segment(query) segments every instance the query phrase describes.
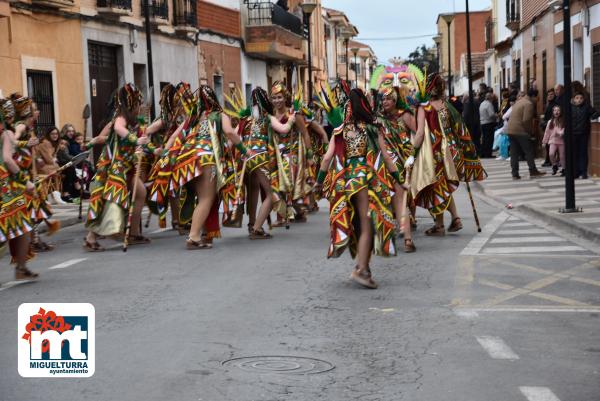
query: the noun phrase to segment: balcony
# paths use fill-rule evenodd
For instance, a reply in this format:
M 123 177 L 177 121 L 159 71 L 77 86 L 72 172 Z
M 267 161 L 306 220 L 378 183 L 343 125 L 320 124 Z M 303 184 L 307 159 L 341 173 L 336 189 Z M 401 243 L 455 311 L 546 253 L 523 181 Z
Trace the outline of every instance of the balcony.
M 73 0 L 32 0 L 32 4 L 35 5 L 40 5 L 45 7 L 58 9 L 65 8 L 69 8 L 75 5 Z
M 97 9 L 98 13 L 108 15 L 117 16 L 121 16 L 132 15 L 132 0 L 97 0 Z
M 164 25 L 168 24 L 168 0 L 154 0 L 151 6 L 152 14 L 151 12 L 152 23 L 159 25 Z
M 304 26 L 301 18 L 286 11 L 282 7 L 265 0 L 244 0 L 248 8 L 248 19 L 246 29 L 246 52 L 254 57 L 266 59 L 271 59 L 300 62 L 304 60 L 303 42 Z
M 506 0 L 506 27 L 512 31 L 517 32 L 520 27 L 520 0 Z
M 180 34 L 184 34 L 197 32 L 197 12 L 196 14 L 197 4 L 196 0 L 174 0 L 173 3 L 174 9 L 173 16 L 174 14 L 173 23 L 176 32 Z

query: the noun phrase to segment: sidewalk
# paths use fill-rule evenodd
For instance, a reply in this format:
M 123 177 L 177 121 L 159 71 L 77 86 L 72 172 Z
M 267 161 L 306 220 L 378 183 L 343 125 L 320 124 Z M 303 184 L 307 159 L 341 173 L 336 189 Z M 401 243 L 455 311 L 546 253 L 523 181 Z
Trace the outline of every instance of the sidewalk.
M 79 220 L 79 205 L 77 204 L 55 205 L 51 205 L 53 213 L 51 219 L 60 221 L 62 228 L 68 227 L 76 224 L 84 222 L 88 208 L 88 202 L 84 201 L 83 205 L 82 214 L 82 218 L 83 219 Z M 47 225 L 43 223 L 39 225 L 39 232 L 44 234 L 47 230 Z
M 547 176 L 531 180 L 528 176 L 528 169 L 525 162 L 520 163 L 521 180 L 512 180 L 509 162 L 490 159 L 484 159 L 483 163 L 489 176 L 485 181 L 479 182 L 473 187 L 480 189 L 487 196 L 505 205 L 512 204 L 513 208 L 524 213 L 542 220 L 546 223 L 584 237 L 588 240 L 600 243 L 600 178 L 594 177 L 584 180 L 575 180 L 576 206 L 584 211 L 579 213 L 563 214 L 557 211 L 565 205 L 565 178 L 558 175 L 552 176 L 550 168 L 541 168 L 542 160 L 536 160 L 536 164 L 540 170 L 546 171 Z

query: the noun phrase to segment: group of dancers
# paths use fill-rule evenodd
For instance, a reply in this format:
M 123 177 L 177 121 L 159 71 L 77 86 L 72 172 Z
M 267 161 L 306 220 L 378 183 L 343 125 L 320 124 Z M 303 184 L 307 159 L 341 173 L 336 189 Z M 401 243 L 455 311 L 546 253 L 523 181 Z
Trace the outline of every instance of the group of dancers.
M 244 212 L 248 215 L 248 235 L 251 240 L 272 239 L 272 228 L 306 221 L 309 213 L 318 210 L 317 201 L 323 197 L 329 201 L 330 242 L 327 257 L 338 257 L 348 248 L 356 263 L 350 278 L 366 288 L 377 288 L 370 269 L 370 255 L 396 256 L 396 236 L 404 236 L 404 252 L 416 251 L 411 230 L 416 226 L 415 211 L 416 206 L 428 209 L 435 224 L 424 233 L 430 236 L 445 236 L 444 212 L 449 211 L 452 218 L 447 230 L 454 233 L 463 227 L 452 196 L 461 181 L 481 180 L 486 177 L 468 132 L 457 112 L 444 97 L 444 82 L 438 74 L 428 76 L 419 72 L 414 74 L 417 90 L 414 95 L 402 84 L 383 78 L 378 83 L 376 96 L 370 96 L 340 80 L 334 87 L 322 87 L 310 106 L 304 104 L 301 86 L 291 94 L 282 82 L 274 82 L 269 93 L 259 87 L 251 91 L 251 105 L 246 105 L 241 91 L 235 90 L 222 106 L 214 90 L 203 84 L 194 92 L 188 83 L 168 84 L 161 91 L 159 117 L 153 121 L 139 115 L 146 109 L 141 92 L 131 83 L 117 89 L 110 103 L 111 114 L 101 132 L 87 144 L 88 148 L 102 147 L 90 189 L 90 200 L 83 248 L 90 253 L 104 250 L 99 240 L 110 237 L 123 240 L 124 247 L 151 242 L 142 232 L 142 210 L 147 205 L 152 215 L 158 215 L 159 227 L 166 228 L 169 213 L 172 228 L 187 237 L 185 247 L 190 250 L 212 248 L 214 239 L 220 237 L 220 226 L 241 228 Z M 15 263 L 17 279 L 37 277 L 25 264 L 30 256 L 30 233 L 38 223 L 50 218 L 51 213 L 32 175 L 30 159 L 33 145 L 31 99 L 14 97 L 1 100 L 2 138 L 0 228 L 0 242 L 8 242 Z M 320 117 L 324 117 L 333 130 L 328 136 Z

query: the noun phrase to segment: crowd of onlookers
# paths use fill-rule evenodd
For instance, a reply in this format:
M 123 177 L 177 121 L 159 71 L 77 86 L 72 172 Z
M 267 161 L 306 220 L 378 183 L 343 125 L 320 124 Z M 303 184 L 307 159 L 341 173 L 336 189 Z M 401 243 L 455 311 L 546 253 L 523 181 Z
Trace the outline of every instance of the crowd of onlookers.
M 545 157 L 542 167 L 552 167 L 552 174 L 564 174 L 565 161 L 564 128 L 565 124 L 564 117 L 566 106 L 571 108 L 572 131 L 574 146 L 572 154 L 574 158 L 574 172 L 575 178 L 588 178 L 588 150 L 591 128 L 591 121 L 599 117 L 599 113 L 592 107 L 588 93 L 579 81 L 572 82 L 571 99 L 566 99 L 563 85 L 557 85 L 547 91 L 543 114 L 538 115 L 537 108 L 539 94 L 535 80 L 528 83 L 529 90 L 521 91 L 516 84 L 501 90 L 500 99 L 486 83 L 481 83 L 474 97 L 474 107 L 470 106 L 468 93 L 461 100 L 457 98 L 455 104 L 462 112 L 464 121 L 469 129 L 480 158 L 493 158 L 493 152 L 497 151 L 497 159 L 510 160 L 513 179 L 520 179 L 519 170 L 519 161 L 526 159 L 531 177 L 537 177 L 546 173 L 537 169 L 534 158 L 538 155 Z
M 81 196 L 89 195 L 82 187 L 86 182 L 86 177 L 90 176 L 92 166 L 87 163 L 74 167 L 65 168 L 58 174 L 54 174 L 62 167 L 69 163 L 72 158 L 85 151 L 83 135 L 70 124 L 65 124 L 60 131 L 57 127 L 52 127 L 47 130 L 40 139 L 40 143 L 35 148 L 35 158 L 37 173 L 43 175 L 55 175 L 49 180 L 48 193 L 48 199 L 52 202 L 59 204 L 70 203 L 81 200 Z

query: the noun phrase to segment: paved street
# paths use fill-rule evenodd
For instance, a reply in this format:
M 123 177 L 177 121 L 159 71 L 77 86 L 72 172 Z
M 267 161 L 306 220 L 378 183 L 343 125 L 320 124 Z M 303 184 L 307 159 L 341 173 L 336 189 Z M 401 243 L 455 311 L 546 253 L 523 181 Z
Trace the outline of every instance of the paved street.
M 84 232 L 80 224 L 63 230 L 53 238 L 59 249 L 39 256 L 30 266 L 42 274 L 38 282 L 14 285 L 6 256 L 0 274 L 0 351 L 0 401 L 37 400 L 206 400 L 210 401 L 323 400 L 437 400 L 476 401 L 531 400 L 593 401 L 600 399 L 600 258 L 590 245 L 510 210 L 499 210 L 477 199 L 483 232 L 477 235 L 464 189 L 457 196 L 466 229 L 442 238 L 425 238 L 423 232 L 431 220 L 420 210 L 415 254 L 373 260 L 372 268 L 381 288 L 374 291 L 358 288 L 347 279 L 353 265 L 348 255 L 334 261 L 325 259 L 328 235 L 326 204 L 304 224 L 276 230 L 272 242 L 247 241 L 244 230 L 226 229 L 212 251 L 184 251 L 183 237 L 151 227 L 152 246 L 134 246 L 124 255 L 117 242 L 103 241 L 113 248 L 102 254 L 84 253 L 79 245 Z M 91 302 L 96 308 L 96 373 L 90 379 L 23 379 L 17 374 L 17 308 L 22 302 Z

